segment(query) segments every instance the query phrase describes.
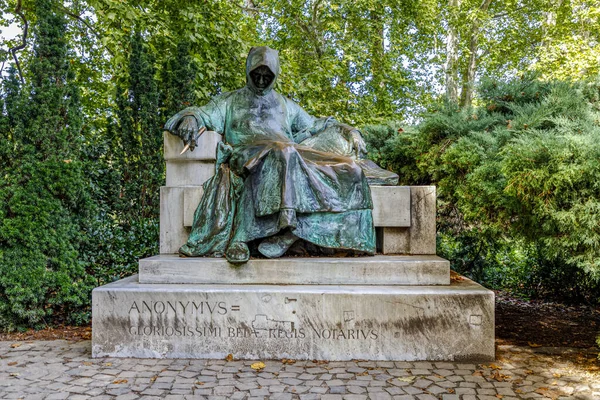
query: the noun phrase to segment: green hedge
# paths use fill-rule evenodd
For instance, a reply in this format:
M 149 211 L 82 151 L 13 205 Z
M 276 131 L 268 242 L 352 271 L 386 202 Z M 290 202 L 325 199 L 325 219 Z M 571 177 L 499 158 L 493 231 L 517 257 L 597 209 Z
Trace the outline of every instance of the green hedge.
M 569 300 L 598 302 L 600 266 L 600 85 L 596 82 L 579 83 L 541 82 L 532 77 L 505 82 L 486 82 L 480 89 L 479 107 L 461 111 L 445 104 L 431 111 L 417 127 L 403 127 L 395 123 L 384 126 L 365 126 L 363 130 L 374 160 L 400 174 L 402 184 L 435 184 L 438 188 L 438 207 L 439 253 L 451 260 L 453 268 L 497 288 L 509 289 L 526 296 L 554 296 Z

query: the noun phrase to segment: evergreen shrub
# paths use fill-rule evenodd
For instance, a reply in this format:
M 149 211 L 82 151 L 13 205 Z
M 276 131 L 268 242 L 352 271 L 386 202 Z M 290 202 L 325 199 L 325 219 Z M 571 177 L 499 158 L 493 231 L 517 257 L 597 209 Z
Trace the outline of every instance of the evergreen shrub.
M 480 89 L 479 107 L 463 110 L 444 104 L 431 111 L 417 127 L 402 129 L 393 124 L 387 127 L 365 126 L 365 136 L 376 161 L 400 174 L 402 185 L 435 184 L 438 188 L 438 252 L 451 260 L 453 268 L 495 288 L 509 289 L 525 296 L 554 296 L 565 300 L 599 302 L 600 283 L 600 84 L 596 82 L 543 82 L 530 77 L 504 82 L 485 82 Z
M 24 326 L 40 327 L 57 316 L 69 323 L 84 323 L 89 317 L 85 307 L 89 302 L 92 281 L 78 255 L 93 208 L 93 204 L 89 195 L 89 183 L 82 158 L 81 113 L 78 88 L 73 85 L 73 74 L 69 67 L 71 54 L 65 38 L 65 21 L 63 15 L 54 11 L 54 2 L 47 0 L 36 0 L 34 4 L 36 17 L 32 58 L 29 62 L 30 75 L 26 85 L 20 85 L 13 68 L 5 84 L 5 110 L 0 138 L 2 165 L 0 180 L 0 325 L 9 330 Z

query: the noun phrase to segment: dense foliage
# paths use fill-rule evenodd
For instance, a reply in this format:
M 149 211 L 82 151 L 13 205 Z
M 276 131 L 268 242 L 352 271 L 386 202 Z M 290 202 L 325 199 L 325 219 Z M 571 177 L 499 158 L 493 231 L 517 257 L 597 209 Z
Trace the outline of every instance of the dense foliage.
M 87 307 L 92 281 L 79 257 L 79 253 L 91 213 L 90 182 L 85 175 L 85 166 L 82 157 L 83 140 L 81 133 L 82 122 L 78 89 L 73 83 L 73 73 L 69 64 L 70 51 L 64 35 L 66 24 L 63 16 L 53 12 L 51 0 L 37 0 L 35 6 L 37 21 L 34 33 L 35 44 L 29 66 L 31 77 L 25 85 L 19 85 L 13 68 L 7 80 L 5 130 L 0 138 L 2 157 L 2 173 L 0 180 L 0 325 L 9 328 L 22 321 L 35 327 L 57 315 L 68 316 L 71 323 L 80 321 L 79 311 Z
M 404 184 L 436 184 L 438 188 L 439 240 L 438 253 L 450 259 L 454 268 L 498 288 L 507 288 L 528 296 L 555 296 L 564 299 L 597 302 L 600 278 L 600 113 L 600 85 L 596 82 L 574 84 L 559 82 L 542 82 L 528 77 L 507 82 L 489 81 L 480 88 L 481 107 L 460 110 L 451 105 L 432 111 L 420 125 L 406 131 L 388 126 L 365 126 L 374 158 L 383 165 L 398 172 Z
M 2 82 L 0 108 L 0 328 L 9 329 L 64 321 L 76 324 L 88 320 L 90 288 L 136 272 L 138 258 L 156 253 L 158 237 L 158 189 L 165 177 L 161 154 L 162 124 L 173 112 L 191 104 L 201 104 L 214 95 L 244 85 L 244 59 L 251 45 L 266 44 L 280 50 L 283 69 L 277 90 L 295 100 L 315 116 L 332 115 L 365 128 L 373 159 L 400 174 L 404 184 L 437 184 L 439 196 L 439 252 L 452 260 L 453 267 L 495 287 L 511 289 L 525 296 L 557 296 L 573 300 L 597 301 L 599 266 L 599 108 L 597 76 L 600 53 L 600 6 L 588 1 L 398 0 L 216 0 L 199 3 L 177 0 L 76 0 L 68 2 L 45 0 L 0 0 L 0 27 L 16 24 L 22 33 L 0 45 Z

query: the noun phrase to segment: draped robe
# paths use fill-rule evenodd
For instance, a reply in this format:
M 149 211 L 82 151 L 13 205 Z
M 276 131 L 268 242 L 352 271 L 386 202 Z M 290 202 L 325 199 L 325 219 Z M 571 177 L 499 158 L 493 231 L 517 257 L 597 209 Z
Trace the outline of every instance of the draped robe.
M 250 72 L 261 66 L 267 66 L 276 77 L 280 73 L 277 51 L 263 47 L 249 54 L 247 65 L 247 86 L 241 89 L 214 97 L 204 107 L 189 107 L 167 121 L 166 128 L 173 133 L 183 117 L 194 116 L 200 125 L 221 134 L 224 138 L 218 149 L 216 175 L 204 184 L 205 192 L 196 212 L 188 243 L 180 249 L 181 253 L 189 256 L 222 255 L 229 243 L 250 241 L 275 235 L 285 229 L 289 229 L 300 238 L 322 247 L 354 250 L 371 254 L 375 254 L 375 234 L 372 216 L 372 204 L 369 186 L 363 170 L 352 157 L 347 156 L 348 149 L 338 149 L 337 143 L 352 143 L 348 135 L 349 131 L 332 119 L 316 120 L 295 103 L 272 90 L 275 80 L 265 89 L 259 89 L 252 82 Z M 333 151 L 321 151 L 333 147 Z

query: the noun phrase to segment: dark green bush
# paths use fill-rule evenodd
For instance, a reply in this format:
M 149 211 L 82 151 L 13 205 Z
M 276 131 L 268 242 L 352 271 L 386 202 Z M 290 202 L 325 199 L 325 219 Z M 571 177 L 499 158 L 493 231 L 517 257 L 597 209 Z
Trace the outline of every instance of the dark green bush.
M 541 82 L 530 77 L 509 82 L 486 82 L 480 89 L 480 106 L 465 111 L 443 105 L 426 116 L 421 124 L 413 129 L 399 131 L 394 127 L 365 127 L 367 141 L 374 154 L 375 160 L 399 173 L 403 184 L 435 184 L 438 188 L 438 207 L 439 253 L 450 259 L 454 268 L 496 288 L 510 289 L 526 296 L 554 296 L 573 301 L 598 301 L 600 270 L 600 108 L 598 83 Z
M 0 325 L 9 330 L 23 325 L 38 327 L 55 318 L 71 323 L 82 322 L 88 320 L 87 309 L 92 282 L 79 255 L 84 232 L 92 214 L 93 204 L 89 195 L 89 185 L 81 155 L 82 140 L 79 95 L 78 89 L 72 84 L 73 75 L 69 67 L 70 54 L 65 38 L 65 18 L 53 9 L 53 2 L 46 0 L 36 0 L 35 5 L 36 20 L 32 58 L 29 63 L 31 75 L 26 85 L 20 85 L 13 70 L 5 85 L 6 110 L 0 141 L 2 168 L 0 180 Z
M 158 230 L 159 187 L 164 180 L 161 127 L 164 117 L 159 114 L 159 97 L 152 58 L 139 34 L 132 37 L 128 80 L 120 82 L 117 100 L 117 123 L 109 121 L 104 127 L 84 125 L 78 91 L 70 65 L 71 53 L 67 45 L 64 15 L 51 0 L 36 0 L 32 59 L 27 62 L 29 74 L 25 85 L 21 85 L 14 69 L 4 82 L 0 123 L 0 325 L 5 330 L 42 326 L 59 322 L 78 324 L 89 322 L 91 289 L 136 272 L 138 259 L 158 252 Z

